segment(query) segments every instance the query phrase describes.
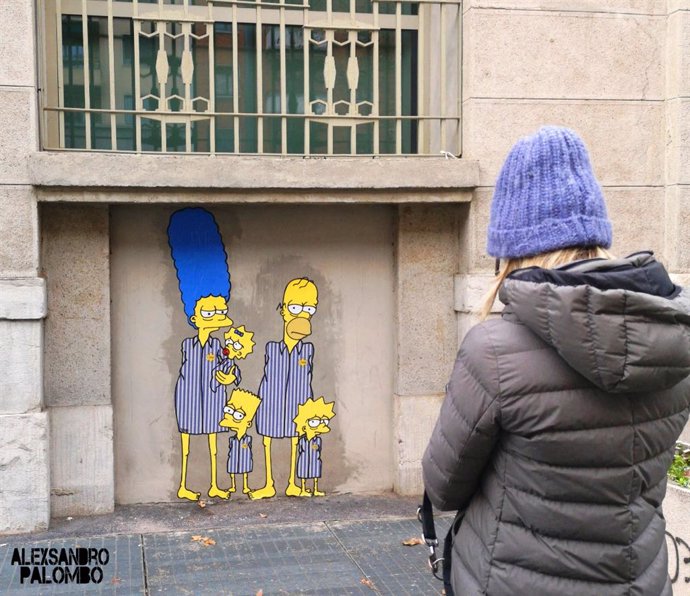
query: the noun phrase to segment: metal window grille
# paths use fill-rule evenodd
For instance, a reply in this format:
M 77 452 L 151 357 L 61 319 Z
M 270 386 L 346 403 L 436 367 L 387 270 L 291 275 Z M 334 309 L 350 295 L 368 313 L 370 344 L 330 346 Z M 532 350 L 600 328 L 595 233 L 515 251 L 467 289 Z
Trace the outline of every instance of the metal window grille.
M 433 155 L 461 152 L 462 0 L 43 0 L 42 21 L 44 56 L 41 105 L 43 148 L 111 151 L 302 155 Z

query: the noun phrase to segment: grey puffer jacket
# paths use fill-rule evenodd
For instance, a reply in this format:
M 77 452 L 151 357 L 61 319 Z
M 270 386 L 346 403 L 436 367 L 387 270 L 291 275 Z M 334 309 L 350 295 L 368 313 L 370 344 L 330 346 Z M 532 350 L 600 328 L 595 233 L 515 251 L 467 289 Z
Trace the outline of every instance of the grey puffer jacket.
M 501 319 L 480 323 L 468 333 L 459 352 L 439 418 L 423 459 L 424 483 L 433 504 L 441 510 L 467 510 L 453 544 L 452 581 L 456 595 L 527 596 L 644 596 L 671 595 L 661 503 L 666 491 L 666 473 L 672 459 L 673 447 L 689 416 L 690 393 L 690 293 L 674 285 L 651 253 L 638 253 L 625 259 L 584 261 L 552 270 L 529 268 L 512 273 L 501 288 L 500 298 L 506 306 Z

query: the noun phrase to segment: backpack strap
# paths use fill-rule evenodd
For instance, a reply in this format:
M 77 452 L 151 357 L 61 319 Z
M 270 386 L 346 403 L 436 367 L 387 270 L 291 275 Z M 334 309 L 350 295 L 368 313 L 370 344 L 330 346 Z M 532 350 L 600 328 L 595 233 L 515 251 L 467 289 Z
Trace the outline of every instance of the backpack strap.
M 446 596 L 455 596 L 451 584 L 451 565 L 453 540 L 465 513 L 458 511 L 444 539 L 442 557 L 437 556 L 437 550 L 439 543 L 436 534 L 432 504 L 425 490 L 422 504 L 417 511 L 418 518 L 422 525 L 422 537 L 430 552 L 428 563 L 434 576 L 443 582 Z M 439 576 L 439 567 L 442 571 Z

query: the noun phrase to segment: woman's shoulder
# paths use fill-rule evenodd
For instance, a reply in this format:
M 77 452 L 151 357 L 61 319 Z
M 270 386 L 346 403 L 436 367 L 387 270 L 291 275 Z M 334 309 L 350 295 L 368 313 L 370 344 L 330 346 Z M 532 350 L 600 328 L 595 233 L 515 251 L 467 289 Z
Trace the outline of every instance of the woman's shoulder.
M 505 355 L 543 349 L 546 345 L 543 341 L 524 325 L 498 317 L 479 323 L 471 328 L 464 337 L 460 350 L 475 359 L 483 359 L 488 357 L 495 358 Z

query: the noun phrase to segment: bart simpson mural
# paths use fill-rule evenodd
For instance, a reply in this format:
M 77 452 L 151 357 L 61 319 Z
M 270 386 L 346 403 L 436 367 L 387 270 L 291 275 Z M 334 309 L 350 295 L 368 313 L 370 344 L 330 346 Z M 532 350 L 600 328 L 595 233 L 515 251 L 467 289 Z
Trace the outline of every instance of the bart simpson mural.
M 314 347 L 312 343 L 302 341 L 312 333 L 311 320 L 317 309 L 318 291 L 313 281 L 303 278 L 290 280 L 285 288 L 282 301 L 278 306 L 279 313 L 283 320 L 283 338 L 266 344 L 264 373 L 258 392 L 261 401 L 256 416 L 256 430 L 263 438 L 266 478 L 264 487 L 249 493 L 252 499 L 272 498 L 276 493 L 271 456 L 272 441 L 276 439 L 289 438 L 291 442 L 291 458 L 289 482 L 285 492 L 286 496 L 300 496 L 303 490 L 296 484 L 295 473 L 297 455 L 298 435 L 294 420 L 299 406 L 313 397 L 312 386 Z
M 296 476 L 301 482 L 301 496 L 306 497 L 326 495 L 318 489 L 318 481 L 322 474 L 322 463 L 321 456 L 322 442 L 321 435 L 330 432 L 330 421 L 335 415 L 333 410 L 334 402 L 326 402 L 321 396 L 318 400 L 310 399 L 299 406 L 297 415 L 294 419 L 299 437 L 296 470 Z M 313 480 L 313 490 L 307 489 L 305 482 L 309 479 Z
M 260 404 L 260 400 L 258 396 L 243 389 L 235 388 L 232 393 L 224 409 L 224 416 L 219 425 L 235 432 L 235 436 L 230 436 L 228 456 L 227 470 L 231 478 L 231 484 L 229 492 L 236 492 L 236 475 L 241 474 L 243 478 L 243 493 L 247 494 L 251 492 L 248 483 L 248 474 L 253 468 L 252 445 L 252 437 L 247 433 L 252 424 L 253 419 Z
M 197 501 L 201 494 L 187 488 L 187 467 L 190 445 L 190 435 L 207 435 L 211 468 L 209 497 L 228 498 L 230 493 L 219 488 L 217 482 L 217 433 L 228 431 L 218 423 L 224 415 L 225 391 L 220 387 L 237 382 L 236 369 L 225 371 L 218 364 L 224 359 L 220 340 L 211 336 L 211 332 L 232 326 L 233 322 L 227 315 L 231 285 L 226 253 L 217 224 L 211 213 L 201 208 L 186 208 L 172 214 L 168 228 L 168 236 L 172 257 L 177 273 L 182 300 L 187 321 L 195 330 L 195 336 L 183 340 L 181 348 L 182 361 L 175 389 L 175 408 L 182 449 L 181 474 L 178 498 Z

